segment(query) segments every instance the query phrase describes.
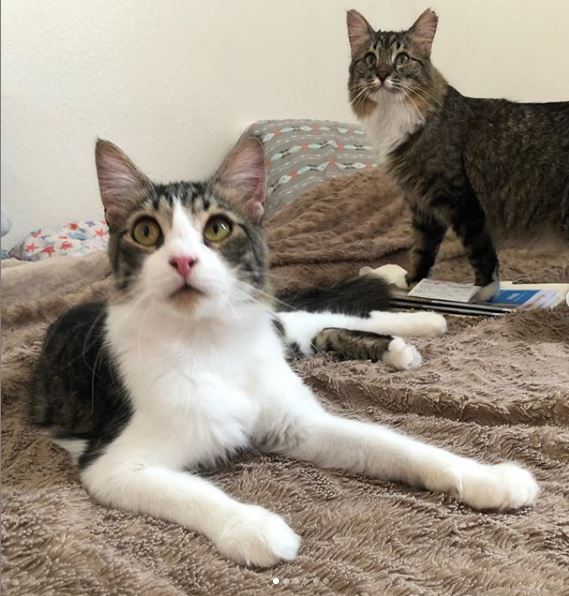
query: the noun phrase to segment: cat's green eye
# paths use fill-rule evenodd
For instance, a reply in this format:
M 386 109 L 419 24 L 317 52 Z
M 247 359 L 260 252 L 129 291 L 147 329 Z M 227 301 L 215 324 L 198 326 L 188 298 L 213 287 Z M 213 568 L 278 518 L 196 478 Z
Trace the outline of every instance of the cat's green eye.
M 375 66 L 377 60 L 375 54 L 374 54 L 370 52 L 365 55 L 364 60 L 366 64 L 366 65 L 371 67 Z
M 403 52 L 397 55 L 396 59 L 396 63 L 399 65 L 405 64 L 409 62 L 409 55 Z
M 151 247 L 156 245 L 160 241 L 162 234 L 161 228 L 155 220 L 149 217 L 144 217 L 137 222 L 134 227 L 132 233 L 133 239 L 139 244 L 146 247 Z
M 208 221 L 204 230 L 204 236 L 207 241 L 214 243 L 218 243 L 226 239 L 232 233 L 232 225 L 226 218 L 219 216 L 214 216 Z

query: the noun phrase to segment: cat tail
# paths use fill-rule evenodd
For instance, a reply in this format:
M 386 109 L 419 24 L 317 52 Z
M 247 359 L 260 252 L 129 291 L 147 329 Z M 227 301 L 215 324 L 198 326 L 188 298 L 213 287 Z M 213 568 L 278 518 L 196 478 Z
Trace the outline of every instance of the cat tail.
M 367 275 L 352 278 L 331 284 L 327 284 L 304 290 L 287 291 L 279 293 L 276 297 L 278 301 L 277 309 L 284 312 L 291 311 L 328 312 L 365 317 L 372 311 L 385 311 L 390 309 L 392 296 L 389 287 L 385 281 L 377 277 Z

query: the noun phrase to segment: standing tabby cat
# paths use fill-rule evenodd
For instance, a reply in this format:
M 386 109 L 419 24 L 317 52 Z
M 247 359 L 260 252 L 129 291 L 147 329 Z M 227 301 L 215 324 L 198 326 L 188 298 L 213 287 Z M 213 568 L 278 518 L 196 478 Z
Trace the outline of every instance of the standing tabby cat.
M 260 224 L 265 196 L 264 155 L 259 143 L 249 139 L 233 151 L 214 180 L 204 183 L 152 184 L 118 148 L 105 141 L 97 145 L 97 167 L 101 193 L 111 231 L 109 253 L 116 283 L 116 295 L 110 303 L 78 306 L 63 314 L 48 331 L 34 377 L 30 398 L 30 417 L 77 458 L 82 482 L 94 498 L 107 505 L 164 518 L 206 535 L 226 557 L 247 565 L 267 566 L 296 557 L 300 539 L 281 517 L 261 507 L 239 502 L 196 473 L 202 465 L 214 464 L 237 450 L 252 446 L 327 467 L 342 468 L 451 493 L 476 509 L 513 509 L 534 503 L 539 489 L 531 473 L 511 463 L 485 465 L 411 439 L 381 426 L 338 417 L 326 412 L 286 361 L 284 345 L 267 302 L 267 252 Z M 337 325 L 389 333 L 394 331 L 443 332 L 444 319 L 431 313 L 378 313 L 366 319 L 334 313 L 291 312 L 280 315 L 280 331 L 308 352 L 311 340 L 324 326 Z M 405 368 L 417 354 L 399 338 L 391 341 L 387 361 L 402 359 Z M 305 295 L 301 302 L 313 308 L 315 295 Z
M 548 237 L 569 238 L 569 102 L 539 103 L 516 103 L 499 99 L 478 99 L 465 97 L 449 85 L 430 61 L 431 48 L 437 25 L 437 15 L 427 9 L 409 30 L 401 32 L 375 31 L 360 13 L 350 9 L 347 20 L 352 57 L 349 79 L 349 91 L 352 108 L 378 146 L 380 157 L 401 185 L 411 209 L 415 238 L 407 282 L 412 284 L 429 275 L 448 226 L 460 237 L 475 274 L 475 283 L 483 287 L 479 294 L 480 300 L 490 297 L 498 287 L 498 260 L 494 242 L 520 237 L 527 240 Z

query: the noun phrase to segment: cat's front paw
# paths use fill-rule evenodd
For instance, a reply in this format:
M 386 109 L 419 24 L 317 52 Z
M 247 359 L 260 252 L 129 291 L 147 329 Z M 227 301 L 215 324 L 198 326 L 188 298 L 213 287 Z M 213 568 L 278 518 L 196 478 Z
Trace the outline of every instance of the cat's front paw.
M 422 363 L 422 358 L 418 350 L 413 345 L 406 343 L 402 338 L 396 337 L 389 343 L 387 351 L 383 353 L 382 360 L 387 364 L 397 370 L 409 370 L 418 368 Z
M 494 281 L 484 286 L 479 289 L 474 298 L 475 302 L 485 302 L 491 299 L 496 293 L 500 288 L 499 281 Z
M 531 472 L 513 463 L 503 463 L 495 465 L 486 465 L 478 464 L 461 471 L 460 475 L 461 479 L 458 497 L 462 501 L 475 509 L 482 510 L 490 509 L 497 510 L 513 510 L 534 504 L 540 491 L 539 486 Z
M 283 560 L 293 560 L 297 555 L 300 545 L 300 538 L 286 523 L 281 517 L 261 507 L 250 505 L 244 505 L 242 509 L 225 523 L 216 544 L 221 553 L 230 559 L 244 565 L 259 567 L 271 567 Z

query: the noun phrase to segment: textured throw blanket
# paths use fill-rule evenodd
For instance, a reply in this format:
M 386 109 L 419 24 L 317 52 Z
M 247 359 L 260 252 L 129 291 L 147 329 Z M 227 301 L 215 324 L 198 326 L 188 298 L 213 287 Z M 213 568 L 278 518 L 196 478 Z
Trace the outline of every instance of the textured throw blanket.
M 447 337 L 417 341 L 426 362 L 418 371 L 392 372 L 381 363 L 333 361 L 320 356 L 295 363 L 295 367 L 330 409 L 345 416 L 384 423 L 431 443 L 492 463 L 512 458 L 535 472 L 543 491 L 535 508 L 507 514 L 475 512 L 445 496 L 357 475 L 325 470 L 284 458 L 247 454 L 206 475 L 234 496 L 281 513 L 303 539 L 298 559 L 263 572 L 244 568 L 222 558 L 205 538 L 173 524 L 146 516 L 109 510 L 93 502 L 81 486 L 66 454 L 25 422 L 23 403 L 30 369 L 46 327 L 66 306 L 106 296 L 109 286 L 108 267 L 103 254 L 2 267 L 3 300 L 2 405 L 3 588 L 6 595 L 125 594 L 139 595 L 224 594 L 264 595 L 273 593 L 316 594 L 568 594 L 569 586 L 569 309 L 514 314 L 501 318 L 451 318 Z M 376 173 L 336 179 L 307 193 L 268 222 L 275 287 L 301 287 L 356 274 L 362 265 L 396 262 L 405 265 L 405 252 L 409 245 L 408 218 L 395 188 Z M 511 251 L 502 251 L 503 280 L 548 282 L 569 280 L 569 252 Z M 451 239 L 444 246 L 436 277 L 468 281 L 471 273 L 456 242 Z

